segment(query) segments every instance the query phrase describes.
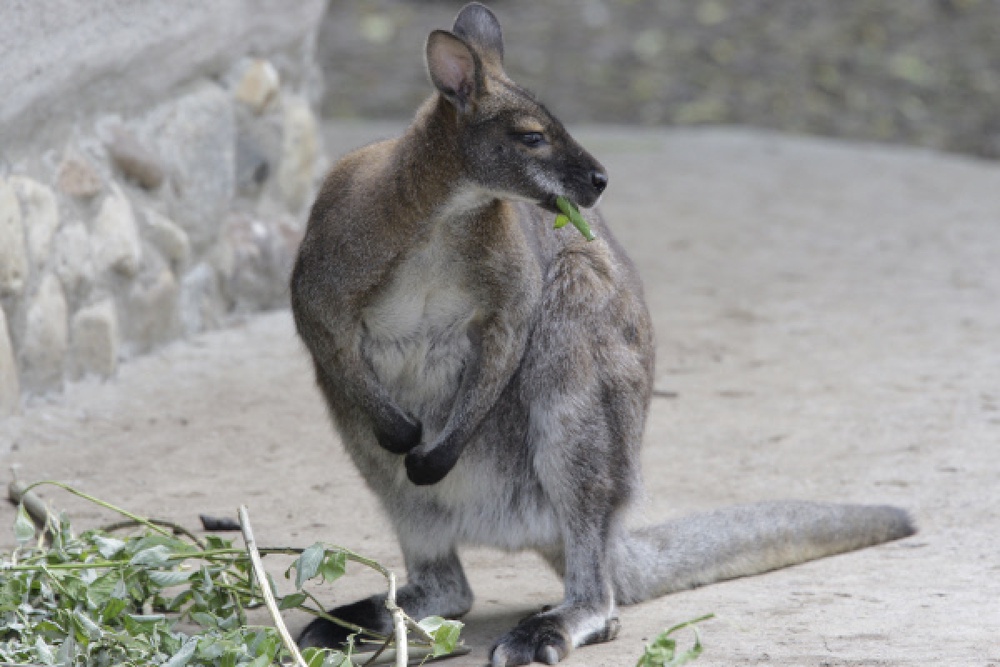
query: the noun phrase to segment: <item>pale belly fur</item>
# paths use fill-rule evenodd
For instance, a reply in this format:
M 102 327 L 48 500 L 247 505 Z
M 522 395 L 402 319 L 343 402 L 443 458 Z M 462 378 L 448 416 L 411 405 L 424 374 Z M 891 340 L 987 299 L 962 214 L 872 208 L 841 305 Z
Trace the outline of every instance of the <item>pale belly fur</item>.
M 390 284 L 380 298 L 364 312 L 365 336 L 362 349 L 376 376 L 399 406 L 423 423 L 425 439 L 434 436 L 443 427 L 451 408 L 470 347 L 468 327 L 478 311 L 473 296 L 460 283 L 460 278 L 454 275 L 455 265 L 448 261 L 448 254 L 431 245 L 407 259 L 397 270 Z

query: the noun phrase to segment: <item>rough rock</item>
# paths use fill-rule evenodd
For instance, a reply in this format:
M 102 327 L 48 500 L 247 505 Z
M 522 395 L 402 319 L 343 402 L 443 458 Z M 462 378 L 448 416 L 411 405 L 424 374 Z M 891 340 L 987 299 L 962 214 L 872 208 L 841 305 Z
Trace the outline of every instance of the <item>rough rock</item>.
M 302 210 L 312 192 L 319 153 L 319 140 L 316 119 L 307 101 L 302 98 L 294 96 L 286 96 L 283 117 L 283 144 L 278 179 L 283 198 L 291 210 L 297 212 Z
M 301 239 L 299 228 L 289 220 L 280 218 L 267 221 L 238 215 L 230 218 L 226 227 L 226 239 L 233 252 L 232 272 L 226 286 L 226 291 L 236 309 L 243 310 L 274 307 L 286 303 L 288 296 L 288 281 L 296 250 Z
M 279 199 L 276 182 L 272 188 L 281 158 L 283 140 L 282 135 L 283 115 L 279 109 L 262 115 L 256 114 L 243 105 L 236 105 L 237 136 L 236 141 L 236 186 L 239 194 L 246 197 L 257 197 L 264 186 L 268 186 L 269 190 L 265 197 L 275 196 Z
M 96 270 L 100 275 L 111 270 L 130 277 L 137 274 L 141 257 L 140 239 L 131 203 L 118 186 L 112 184 L 112 192 L 104 199 L 91 231 L 91 245 Z
M 16 361 L 6 322 L 5 312 L 0 307 L 0 417 L 9 416 L 18 410 L 20 399 L 20 386 Z
M 169 262 L 173 271 L 179 274 L 187 265 L 191 257 L 191 251 L 190 242 L 185 231 L 167 217 L 152 209 L 146 209 L 144 216 L 144 235 Z
M 235 174 L 237 191 L 243 196 L 254 196 L 259 192 L 271 174 L 271 163 L 263 147 L 257 142 L 253 136 L 240 132 L 237 137 L 235 158 L 236 162 Z
M 95 272 L 91 249 L 91 241 L 85 225 L 78 220 L 67 223 L 57 232 L 53 244 L 51 267 L 60 280 L 66 295 L 72 298 L 83 298 L 94 282 Z
M 119 126 L 112 131 L 111 138 L 106 145 L 108 152 L 116 166 L 120 169 L 125 176 L 147 190 L 157 189 L 163 182 L 165 177 L 164 168 L 158 156 L 142 142 L 127 128 Z
M 276 98 L 280 90 L 280 78 L 277 70 L 272 63 L 265 59 L 256 58 L 246 64 L 235 86 L 234 97 L 258 114 L 263 112 Z
M 135 353 L 144 353 L 175 338 L 179 332 L 178 316 L 179 288 L 177 281 L 170 269 L 162 265 L 158 270 L 152 270 L 133 283 L 124 299 L 124 310 L 128 315 L 124 319 L 123 333 L 131 351 Z
M 184 229 L 195 252 L 202 252 L 214 242 L 235 193 L 235 120 L 232 99 L 226 91 L 213 83 L 202 83 L 185 96 L 156 110 L 151 116 L 147 130 L 156 139 L 158 151 L 171 173 L 172 187 L 168 189 L 169 217 Z
M 180 306 L 180 323 L 185 333 L 189 335 L 218 327 L 222 320 L 224 309 L 218 275 L 211 265 L 206 262 L 200 262 L 183 277 L 181 283 Z
M 68 343 L 67 304 L 59 280 L 49 272 L 42 279 L 28 306 L 25 333 L 21 347 L 18 353 L 22 384 L 27 390 L 42 391 L 62 386 L 63 368 Z
M 57 168 L 56 182 L 60 191 L 74 197 L 88 199 L 93 197 L 100 192 L 103 186 L 103 182 L 95 167 L 84 157 L 75 153 L 70 153 L 65 157 Z
M 0 296 L 18 295 L 23 292 L 29 269 L 27 251 L 20 207 L 13 185 L 9 180 L 0 179 Z
M 73 316 L 71 326 L 70 369 L 71 375 L 75 380 L 92 373 L 102 377 L 109 377 L 114 374 L 117 368 L 120 337 L 117 314 L 113 300 L 107 299 L 81 309 Z
M 15 176 L 9 179 L 19 198 L 22 222 L 25 231 L 30 260 L 36 271 L 44 266 L 50 253 L 52 240 L 59 223 L 59 212 L 55 195 L 51 188 L 27 177 Z

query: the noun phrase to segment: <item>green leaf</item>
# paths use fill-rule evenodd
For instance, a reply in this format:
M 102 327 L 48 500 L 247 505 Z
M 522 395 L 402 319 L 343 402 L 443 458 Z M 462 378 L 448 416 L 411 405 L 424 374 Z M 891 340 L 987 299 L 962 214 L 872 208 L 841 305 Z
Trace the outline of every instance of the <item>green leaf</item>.
M 155 567 L 161 567 L 169 562 L 170 557 L 175 553 L 167 546 L 162 544 L 144 549 L 138 552 L 130 559 L 129 564 L 134 566 Z
M 564 214 L 559 213 L 557 216 L 554 223 L 554 229 L 559 229 L 567 225 L 570 221 L 569 217 Z
M 106 559 L 111 559 L 125 548 L 126 544 L 123 540 L 115 538 L 98 535 L 95 534 L 90 537 L 102 556 Z
M 89 640 L 93 641 L 101 638 L 103 635 L 101 628 L 91 619 L 81 611 L 78 610 L 73 612 L 73 617 L 74 625 L 77 630 L 77 637 L 80 641 Z
M 161 614 L 151 615 L 140 615 L 126 614 L 122 619 L 124 625 L 128 633 L 132 635 L 140 635 L 153 636 L 160 630 L 165 621 L 165 616 Z
M 35 659 L 45 665 L 53 665 L 56 663 L 56 659 L 55 655 L 47 643 L 40 636 L 36 638 L 34 646 Z
M 183 644 L 179 651 L 170 658 L 167 662 L 163 664 L 163 667 L 185 667 L 194 654 L 198 644 L 198 639 L 192 638 Z
M 566 198 L 561 196 L 556 198 L 556 205 L 569 220 L 588 241 L 593 241 L 596 237 L 592 232 L 576 205 Z M 557 224 L 560 219 L 557 216 Z
M 126 600 L 118 598 L 112 598 L 107 600 L 100 613 L 100 619 L 102 623 L 106 624 L 115 619 L 129 606 Z
M 192 621 L 205 628 L 216 628 L 219 626 L 220 622 L 219 618 L 215 615 L 208 612 L 200 611 L 196 611 L 189 615 Z
M 315 647 L 309 647 L 301 651 L 303 659 L 306 663 L 307 667 L 323 667 L 327 655 L 327 651 L 323 649 L 319 649 Z
M 179 585 L 190 580 L 194 572 L 189 571 L 171 570 L 165 571 L 161 570 L 151 571 L 148 574 L 150 581 L 161 587 L 167 587 Z
M 319 571 L 325 582 L 331 583 L 338 579 L 346 573 L 347 559 L 346 553 L 342 551 L 333 551 L 324 558 L 320 566 Z
M 112 570 L 102 575 L 89 584 L 86 591 L 86 597 L 89 604 L 92 609 L 98 609 L 103 607 L 115 594 L 119 589 L 119 585 L 121 582 L 121 576 L 120 572 Z
M 463 624 L 459 621 L 447 620 L 438 616 L 430 616 L 419 621 L 418 625 L 428 633 L 433 639 L 433 656 L 437 657 L 452 653 L 457 645 Z
M 213 550 L 230 548 L 234 545 L 232 541 L 215 535 L 207 535 L 204 537 L 207 548 Z
M 15 538 L 19 545 L 23 546 L 35 537 L 35 526 L 23 503 L 19 504 L 14 526 L 14 532 Z
M 300 605 L 307 599 L 307 595 L 304 593 L 294 593 L 283 597 L 278 605 L 280 610 L 285 610 L 298 607 Z
M 697 658 L 703 650 L 695 624 L 713 618 L 715 614 L 710 614 L 673 626 L 656 637 L 652 643 L 646 646 L 644 653 L 637 663 L 636 667 L 678 667 Z M 671 634 L 686 627 L 691 627 L 694 633 L 695 641 L 693 647 L 677 656 L 676 652 L 676 640 L 670 637 Z
M 297 589 L 301 589 L 305 582 L 315 577 L 323 560 L 325 549 L 322 543 L 317 542 L 303 551 L 299 558 L 294 561 L 292 565 L 296 570 L 296 577 L 295 584 Z

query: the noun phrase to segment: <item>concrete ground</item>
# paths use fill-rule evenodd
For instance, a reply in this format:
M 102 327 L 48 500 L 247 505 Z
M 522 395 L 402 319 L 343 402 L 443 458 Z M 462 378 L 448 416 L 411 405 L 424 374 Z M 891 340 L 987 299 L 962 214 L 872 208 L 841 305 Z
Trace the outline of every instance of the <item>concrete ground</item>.
M 667 626 L 713 611 L 718 618 L 702 625 L 703 665 L 1000 665 L 1000 168 L 995 164 L 897 148 L 844 144 L 735 130 L 680 131 L 584 128 L 577 135 L 607 166 L 612 178 L 603 209 L 641 269 L 658 334 L 658 384 L 665 394 L 654 399 L 644 450 L 647 499 L 635 514 L 637 524 L 749 500 L 782 498 L 898 504 L 912 510 L 921 531 L 908 540 L 688 592 L 621 610 L 623 630 L 616 642 L 574 651 L 564 665 L 633 665 L 645 643 Z M 394 538 L 333 436 L 287 311 L 262 315 L 127 363 L 113 382 L 80 382 L 0 423 L 0 460 L 18 465 L 21 479 L 59 478 L 129 509 L 195 526 L 198 513 L 233 515 L 238 504 L 248 503 L 257 538 L 262 544 L 307 546 L 317 540 L 340 543 L 402 570 Z M 474 652 L 451 665 L 482 665 L 492 639 L 527 613 L 560 598 L 560 582 L 532 555 L 469 549 L 464 558 L 477 598 L 464 635 Z M 327 138 L 332 153 L 393 130 L 392 126 L 331 126 Z M 379 579 L 360 573 L 321 593 L 333 604 L 380 589 Z M 107 516 L 58 491 L 44 497 L 69 510 L 79 527 L 100 524 Z M 0 525 L 11 525 L 14 510 L 1 504 Z M 297 630 L 307 619 L 292 613 L 287 622 Z M 276 579 L 286 565 L 274 559 Z

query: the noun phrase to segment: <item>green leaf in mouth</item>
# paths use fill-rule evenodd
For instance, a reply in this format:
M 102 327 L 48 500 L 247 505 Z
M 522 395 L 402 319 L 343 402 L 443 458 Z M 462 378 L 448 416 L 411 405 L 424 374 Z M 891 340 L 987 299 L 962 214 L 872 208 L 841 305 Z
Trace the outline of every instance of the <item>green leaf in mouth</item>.
M 581 214 L 578 207 L 565 197 L 559 196 L 556 199 L 556 204 L 561 212 L 556 218 L 554 228 L 558 229 L 571 222 L 588 241 L 593 241 L 596 237 L 591 230 L 588 224 Z

